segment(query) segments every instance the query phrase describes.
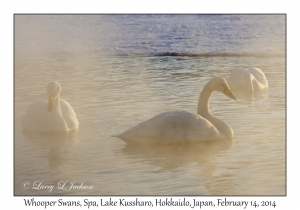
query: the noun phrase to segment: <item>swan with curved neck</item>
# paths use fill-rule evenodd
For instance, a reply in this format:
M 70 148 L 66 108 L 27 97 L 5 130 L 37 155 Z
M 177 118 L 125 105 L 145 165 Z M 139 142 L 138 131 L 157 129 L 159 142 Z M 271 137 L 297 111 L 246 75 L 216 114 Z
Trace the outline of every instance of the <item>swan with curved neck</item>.
M 236 100 L 234 96 L 233 96 L 225 79 L 221 77 L 215 77 L 208 82 L 203 89 L 199 98 L 197 115 L 186 111 L 177 111 L 165 112 L 139 124 L 128 130 L 120 134 L 115 136 L 123 140 L 128 143 L 170 143 L 193 142 L 207 141 L 221 139 L 233 138 L 233 132 L 230 126 L 223 121 L 213 116 L 209 110 L 209 103 L 211 95 L 215 91 L 221 92 L 233 99 Z
M 235 68 L 231 73 L 226 79 L 232 91 L 244 92 L 244 94 L 252 94 L 257 91 L 264 90 L 268 88 L 268 82 L 265 75 L 262 70 L 256 67 L 251 67 L 249 68 Z
M 58 82 L 54 81 L 49 83 L 47 87 L 48 101 L 36 101 L 30 104 L 24 117 L 22 123 L 24 131 L 45 132 L 62 132 L 67 131 L 78 128 L 79 124 L 76 114 L 70 104 L 66 101 L 60 98 L 61 87 Z

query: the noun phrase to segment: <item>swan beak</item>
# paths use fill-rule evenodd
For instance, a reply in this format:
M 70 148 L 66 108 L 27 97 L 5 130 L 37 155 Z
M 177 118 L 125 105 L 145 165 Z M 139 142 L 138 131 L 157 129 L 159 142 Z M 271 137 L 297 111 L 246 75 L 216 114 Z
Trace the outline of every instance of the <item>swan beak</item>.
M 237 99 L 233 96 L 233 95 L 228 87 L 224 87 L 224 89 L 223 93 L 229 97 L 235 100 Z
M 51 112 L 53 108 L 53 105 L 55 98 L 53 95 L 49 95 L 48 98 L 48 112 Z

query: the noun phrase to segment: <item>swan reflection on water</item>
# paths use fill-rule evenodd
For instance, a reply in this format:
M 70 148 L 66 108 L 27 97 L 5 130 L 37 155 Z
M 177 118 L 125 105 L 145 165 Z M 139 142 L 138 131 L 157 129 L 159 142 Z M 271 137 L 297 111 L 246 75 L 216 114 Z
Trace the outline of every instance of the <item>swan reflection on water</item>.
M 244 100 L 242 101 L 247 101 L 251 102 L 256 101 L 263 99 L 268 98 L 268 89 L 260 91 L 249 93 L 251 92 L 246 92 L 242 90 L 240 90 L 234 89 L 236 90 L 231 90 L 235 97 L 236 97 L 237 101 Z
M 195 162 L 201 165 L 205 165 L 210 162 L 215 155 L 221 151 L 225 151 L 231 148 L 234 142 L 234 141 L 231 137 L 230 139 L 226 139 L 210 141 L 191 143 L 165 144 L 151 144 L 147 145 L 139 144 L 128 144 L 116 153 L 124 154 L 128 157 L 137 160 L 137 158 L 141 158 L 141 162 L 146 161 L 150 161 L 152 165 L 162 167 L 161 171 L 179 168 L 180 167 Z
M 40 148 L 41 149 L 49 149 L 49 165 L 51 169 L 56 168 L 63 164 L 63 157 L 66 155 L 67 151 L 63 151 L 62 148 L 66 146 L 76 146 L 79 142 L 78 133 L 79 132 L 75 131 L 56 133 L 41 133 L 35 132 L 23 131 L 23 134 L 26 138 L 28 140 L 35 146 Z

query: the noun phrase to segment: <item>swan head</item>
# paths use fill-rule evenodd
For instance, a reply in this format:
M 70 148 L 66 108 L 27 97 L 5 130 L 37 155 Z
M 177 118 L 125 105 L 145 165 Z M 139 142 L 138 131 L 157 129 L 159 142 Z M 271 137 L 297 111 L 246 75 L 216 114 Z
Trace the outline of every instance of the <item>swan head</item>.
M 225 78 L 221 77 L 216 77 L 214 78 L 210 81 L 210 85 L 213 90 L 220 92 L 233 99 L 236 100 L 236 99 L 233 95 Z
M 50 82 L 47 87 L 48 99 L 48 111 L 50 112 L 52 111 L 54 102 L 60 97 L 57 96 L 59 96 L 61 91 L 61 87 L 59 83 L 55 81 L 51 82 Z

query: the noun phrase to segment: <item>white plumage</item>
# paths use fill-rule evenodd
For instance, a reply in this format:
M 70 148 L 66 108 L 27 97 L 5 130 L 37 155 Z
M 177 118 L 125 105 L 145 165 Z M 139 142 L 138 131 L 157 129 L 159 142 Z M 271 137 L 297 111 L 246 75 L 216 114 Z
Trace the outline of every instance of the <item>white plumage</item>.
M 251 67 L 249 68 L 237 68 L 232 71 L 230 75 L 226 79 L 229 85 L 230 89 L 234 92 L 236 91 L 248 93 L 253 93 L 258 91 L 267 89 L 268 87 L 268 82 L 265 75 L 261 70 L 261 69 L 255 67 Z
M 225 79 L 221 77 L 216 77 L 209 81 L 204 88 L 200 96 L 198 104 L 198 113 L 196 114 L 190 113 L 186 111 L 175 111 L 165 112 L 139 124 L 128 130 L 116 136 L 128 143 L 137 143 L 141 144 L 156 143 L 172 143 L 193 142 L 206 141 L 229 138 L 233 138 L 233 132 L 230 126 L 221 120 L 210 114 L 209 109 L 209 100 L 213 91 L 218 91 L 223 93 L 234 100 L 235 98 L 230 91 L 227 83 Z
M 27 131 L 42 132 L 62 132 L 71 130 L 79 127 L 79 123 L 75 112 L 71 106 L 68 102 L 60 98 L 61 87 L 58 82 L 50 82 L 47 87 L 48 97 L 48 101 L 39 100 L 34 102 L 29 106 L 25 115 L 22 122 L 23 130 Z

